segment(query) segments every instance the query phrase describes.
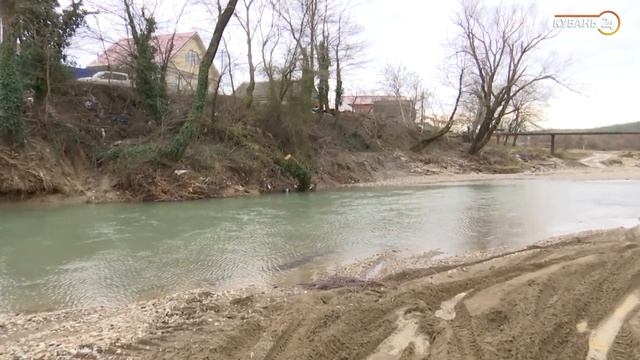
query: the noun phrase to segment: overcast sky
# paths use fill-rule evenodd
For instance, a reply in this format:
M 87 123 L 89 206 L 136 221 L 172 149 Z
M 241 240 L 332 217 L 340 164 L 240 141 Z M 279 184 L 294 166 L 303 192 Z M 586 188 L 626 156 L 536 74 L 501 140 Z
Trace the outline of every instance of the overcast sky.
M 545 0 L 536 2 L 538 20 L 548 21 L 550 27 L 556 13 L 598 14 L 605 10 L 614 10 L 621 18 L 621 29 L 613 36 L 605 36 L 593 29 L 566 29 L 548 43 L 547 54 L 568 65 L 563 68 L 563 77 L 575 92 L 557 86 L 546 110 L 544 126 L 556 128 L 586 128 L 640 120 L 635 104 L 638 100 L 638 86 L 640 78 L 640 6 L 634 1 L 570 0 Z M 377 91 L 379 87 L 377 79 L 381 68 L 387 63 L 401 63 L 421 75 L 427 88 L 446 103 L 450 93 L 443 84 L 442 70 L 446 54 L 446 44 L 454 29 L 452 21 L 460 5 L 455 1 L 409 0 L 354 0 L 353 18 L 365 29 L 362 36 L 368 45 L 366 52 L 361 55 L 370 61 L 349 73 L 345 85 L 347 92 Z M 210 36 L 207 29 L 212 27 L 207 15 L 200 11 L 191 11 L 179 27 L 180 31 L 198 30 L 205 39 Z M 99 49 L 95 42 L 85 39 L 74 42 L 71 53 L 80 65 L 85 65 L 93 59 Z M 237 26 L 229 31 L 231 49 L 242 62 L 245 53 L 244 40 Z M 160 10 L 164 15 L 170 15 L 178 12 L 178 1 L 165 1 Z M 101 24 L 103 31 L 110 32 L 114 40 L 122 34 L 122 29 L 113 27 L 108 21 Z M 510 2 L 483 1 L 486 5 L 505 4 Z M 243 72 L 237 77 L 246 77 Z

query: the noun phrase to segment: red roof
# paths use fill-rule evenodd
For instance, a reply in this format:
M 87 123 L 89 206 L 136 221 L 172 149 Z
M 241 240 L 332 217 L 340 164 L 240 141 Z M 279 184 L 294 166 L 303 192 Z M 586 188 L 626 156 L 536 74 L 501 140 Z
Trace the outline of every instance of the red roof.
M 173 48 L 170 57 L 173 57 L 189 40 L 195 36 L 198 36 L 197 32 L 186 32 L 186 33 L 166 34 L 157 35 L 153 37 L 153 45 L 156 49 L 155 58 L 156 63 L 161 63 L 170 46 L 172 37 L 173 35 Z M 87 66 L 93 66 L 113 64 L 124 64 L 128 62 L 128 55 L 131 51 L 133 44 L 132 38 L 123 38 L 110 46 L 106 51 L 101 54 Z
M 343 103 L 347 105 L 372 105 L 379 101 L 397 101 L 398 99 L 394 96 L 388 96 L 366 95 L 361 96 L 344 96 Z M 408 100 L 404 96 L 401 100 Z

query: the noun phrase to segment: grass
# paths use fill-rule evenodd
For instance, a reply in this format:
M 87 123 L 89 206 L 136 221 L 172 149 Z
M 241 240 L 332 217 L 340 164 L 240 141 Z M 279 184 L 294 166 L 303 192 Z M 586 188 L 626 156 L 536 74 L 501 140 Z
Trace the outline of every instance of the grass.
M 99 164 L 104 164 L 110 162 L 115 163 L 118 168 L 122 170 L 133 170 L 145 165 L 151 164 L 156 166 L 161 164 L 161 149 L 159 145 L 155 144 L 135 144 L 137 145 L 123 146 L 113 146 L 97 154 L 97 160 Z

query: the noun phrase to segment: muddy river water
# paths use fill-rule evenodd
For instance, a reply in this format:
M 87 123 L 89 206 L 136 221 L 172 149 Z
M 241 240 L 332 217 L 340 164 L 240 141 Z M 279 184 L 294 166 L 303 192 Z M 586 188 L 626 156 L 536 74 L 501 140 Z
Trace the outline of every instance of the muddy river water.
M 328 264 L 351 262 L 387 249 L 396 249 L 410 253 L 433 250 L 454 254 L 500 246 L 522 246 L 548 237 L 582 230 L 636 225 L 640 216 L 640 181 L 577 181 L 525 180 L 518 181 L 398 188 L 374 188 L 175 203 L 80 205 L 60 206 L 38 204 L 0 205 L 0 313 L 121 304 L 140 299 L 201 287 L 270 282 L 282 271 L 291 271 L 312 261 Z

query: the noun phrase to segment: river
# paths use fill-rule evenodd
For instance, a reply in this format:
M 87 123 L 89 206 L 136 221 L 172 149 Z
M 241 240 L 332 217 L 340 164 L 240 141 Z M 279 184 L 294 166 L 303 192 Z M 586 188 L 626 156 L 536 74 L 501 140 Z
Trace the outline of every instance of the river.
M 398 188 L 372 188 L 173 203 L 77 205 L 9 204 L 0 205 L 0 312 L 38 311 L 91 306 L 110 306 L 195 288 L 247 283 L 268 283 L 283 271 L 293 271 L 306 263 L 320 260 L 325 264 L 345 263 L 364 258 L 386 249 L 396 249 L 409 253 L 433 250 L 454 254 L 500 246 L 523 246 L 544 238 L 583 230 L 637 225 L 640 214 L 640 181 L 584 181 L 525 180 L 518 181 Z

